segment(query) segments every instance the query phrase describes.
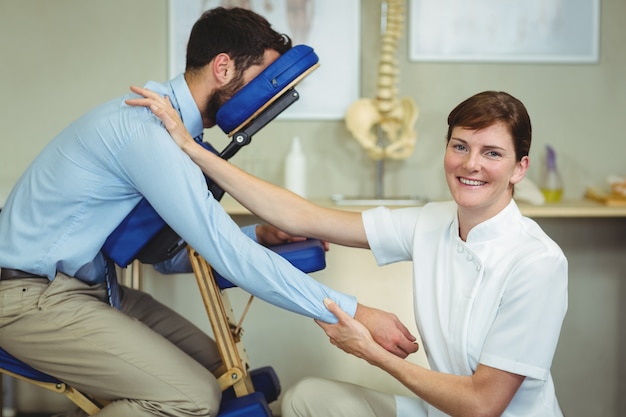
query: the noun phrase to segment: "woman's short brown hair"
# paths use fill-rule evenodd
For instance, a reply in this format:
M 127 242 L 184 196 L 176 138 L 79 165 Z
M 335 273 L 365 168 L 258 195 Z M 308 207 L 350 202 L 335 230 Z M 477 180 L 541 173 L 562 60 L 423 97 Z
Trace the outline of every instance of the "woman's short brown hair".
M 451 139 L 452 130 L 457 127 L 473 130 L 480 130 L 491 126 L 496 123 L 503 123 L 508 129 L 513 139 L 517 161 L 521 160 L 523 156 L 528 156 L 531 144 L 532 130 L 530 118 L 526 109 L 521 101 L 507 93 L 495 91 L 485 91 L 468 98 L 455 107 L 448 116 L 448 126 L 447 141 Z

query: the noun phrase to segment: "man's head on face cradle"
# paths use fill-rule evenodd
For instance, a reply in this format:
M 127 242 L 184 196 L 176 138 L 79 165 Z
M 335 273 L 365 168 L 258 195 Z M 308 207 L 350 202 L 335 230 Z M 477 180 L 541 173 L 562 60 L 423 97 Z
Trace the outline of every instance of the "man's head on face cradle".
M 202 114 L 204 128 L 213 127 L 216 123 L 216 114 L 219 108 L 237 92 L 277 58 L 292 47 L 291 39 L 286 35 L 276 32 L 265 18 L 249 10 L 240 8 L 215 8 L 205 12 L 193 26 L 187 47 L 185 78 L 193 96 Z

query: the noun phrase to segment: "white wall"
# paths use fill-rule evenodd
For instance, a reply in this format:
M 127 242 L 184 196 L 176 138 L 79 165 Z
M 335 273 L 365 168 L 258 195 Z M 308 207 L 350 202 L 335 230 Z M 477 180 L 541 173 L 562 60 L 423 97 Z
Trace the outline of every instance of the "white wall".
M 167 5 L 165 0 L 105 1 L 58 0 L 0 0 L 0 126 L 0 188 L 10 186 L 44 145 L 61 129 L 83 112 L 106 99 L 125 93 L 131 84 L 143 84 L 146 79 L 165 80 L 167 72 Z M 557 150 L 565 180 L 567 198 L 580 198 L 586 185 L 602 182 L 609 173 L 624 173 L 623 111 L 626 106 L 626 56 L 622 50 L 626 34 L 626 1 L 606 0 L 602 3 L 601 59 L 598 64 L 575 65 L 529 64 L 431 64 L 407 62 L 406 41 L 401 40 L 401 94 L 413 97 L 420 107 L 417 151 L 405 162 L 388 164 L 386 188 L 390 194 L 420 194 L 434 199 L 448 196 L 440 167 L 448 111 L 459 101 L 476 92 L 487 89 L 506 90 L 522 99 L 528 107 L 534 122 L 533 167 L 531 177 L 536 178 L 544 144 L 551 143 Z M 570 258 L 570 309 L 553 367 L 562 405 L 568 416 L 616 416 L 625 414 L 626 370 L 620 359 L 625 353 L 623 298 L 625 294 L 625 220 L 581 219 L 557 219 L 540 221 Z M 236 161 L 271 181 L 280 182 L 283 159 L 293 135 L 300 136 L 309 159 L 310 197 L 325 197 L 335 193 L 353 195 L 374 193 L 373 166 L 340 121 L 276 121 L 255 137 L 254 152 L 243 150 Z M 321 330 L 311 321 L 256 301 L 246 322 L 245 342 L 253 365 L 273 364 L 285 388 L 304 375 L 318 375 L 361 383 L 390 392 L 407 392 L 384 373 L 331 347 Z M 366 251 L 333 247 L 328 255 L 328 269 L 313 275 L 334 288 L 355 294 L 362 302 L 397 313 L 405 323 L 411 323 L 409 264 L 378 268 Z M 145 288 L 207 330 L 209 326 L 192 276 L 162 277 L 149 272 Z M 365 98 L 374 96 L 378 42 L 378 1 L 362 1 L 362 87 Z M 32 391 L 20 385 L 20 405 L 25 411 L 61 407 L 47 396 L 35 401 Z M 235 289 L 234 304 L 239 307 L 246 297 Z M 423 364 L 422 352 L 410 359 Z M 261 162 L 250 163 L 251 154 Z

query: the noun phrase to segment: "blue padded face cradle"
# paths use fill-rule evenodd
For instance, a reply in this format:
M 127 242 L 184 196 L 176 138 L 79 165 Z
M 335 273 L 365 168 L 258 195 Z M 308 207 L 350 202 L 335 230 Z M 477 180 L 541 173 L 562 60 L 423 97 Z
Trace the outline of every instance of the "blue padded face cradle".
M 319 59 L 312 47 L 305 45 L 296 45 L 279 57 L 262 72 L 239 91 L 219 109 L 216 115 L 216 123 L 225 133 L 230 135 L 238 127 L 266 105 L 281 92 L 299 81 L 300 77 L 318 63 Z

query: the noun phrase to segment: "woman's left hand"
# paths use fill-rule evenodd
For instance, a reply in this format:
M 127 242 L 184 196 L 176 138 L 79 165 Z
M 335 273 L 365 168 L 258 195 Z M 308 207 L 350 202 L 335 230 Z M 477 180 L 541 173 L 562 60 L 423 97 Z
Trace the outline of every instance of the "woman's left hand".
M 314 321 L 323 329 L 328 336 L 331 343 L 346 352 L 355 356 L 366 360 L 372 364 L 372 353 L 380 350 L 385 351 L 373 338 L 368 329 L 361 323 L 351 317 L 345 312 L 333 301 L 325 298 L 324 303 L 328 310 L 332 312 L 337 318 L 338 322 L 334 324 L 327 323 L 317 320 Z

